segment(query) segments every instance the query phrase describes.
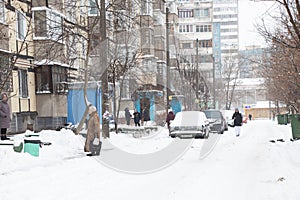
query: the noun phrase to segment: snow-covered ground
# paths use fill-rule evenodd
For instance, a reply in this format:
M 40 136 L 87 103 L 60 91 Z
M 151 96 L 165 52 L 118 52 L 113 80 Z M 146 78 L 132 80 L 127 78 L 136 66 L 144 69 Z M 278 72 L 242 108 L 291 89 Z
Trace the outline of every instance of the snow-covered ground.
M 263 200 L 289 200 L 300 199 L 300 141 L 289 141 L 292 136 L 290 125 L 278 125 L 275 121 L 263 120 L 251 121 L 243 126 L 241 136 L 236 138 L 232 127 L 222 135 L 210 135 L 209 139 L 183 140 L 169 138 L 167 129 L 160 127 L 157 132 L 142 138 L 134 138 L 130 135 L 111 133 L 110 139 L 103 141 L 102 151 L 99 157 L 87 157 L 83 153 L 84 138 L 80 135 L 76 136 L 69 130 L 53 131 L 42 131 L 39 136 L 43 142 L 51 142 L 53 145 L 41 147 L 39 157 L 32 156 L 27 153 L 18 153 L 13 151 L 12 146 L 6 146 L 0 145 L 0 199 L 7 200 L 46 200 L 61 199 L 65 200 L 90 199 L 103 199 L 107 200 L 116 199 L 171 200 L 198 199 Z M 15 141 L 24 139 L 24 133 L 16 136 Z M 136 160 L 126 154 L 140 156 Z M 182 153 L 171 154 L 179 148 Z M 282 138 L 285 142 L 276 141 Z M 132 159 L 133 166 L 128 163 Z M 269 141 L 276 140 L 275 144 Z M 143 166 L 152 166 L 144 169 Z M 148 158 L 152 161 L 147 163 Z

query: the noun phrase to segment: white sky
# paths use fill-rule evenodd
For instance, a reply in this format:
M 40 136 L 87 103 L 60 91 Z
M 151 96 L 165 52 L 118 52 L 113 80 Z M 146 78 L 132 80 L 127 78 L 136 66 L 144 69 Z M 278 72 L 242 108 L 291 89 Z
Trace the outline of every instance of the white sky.
M 275 3 L 270 1 L 266 2 L 256 2 L 248 0 L 239 0 L 239 45 L 242 50 L 245 46 L 254 45 L 263 45 L 265 44 L 264 40 L 257 32 L 255 28 L 255 24 L 260 23 L 261 23 L 261 19 L 263 16 L 265 19 L 268 15 L 265 13 L 270 12 L 274 13 L 275 8 L 274 4 Z

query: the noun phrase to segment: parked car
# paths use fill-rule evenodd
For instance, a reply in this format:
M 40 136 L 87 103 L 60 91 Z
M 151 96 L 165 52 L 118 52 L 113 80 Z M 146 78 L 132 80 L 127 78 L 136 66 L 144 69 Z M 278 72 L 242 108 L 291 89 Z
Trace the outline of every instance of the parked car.
M 208 138 L 209 136 L 210 129 L 209 122 L 206 117 L 204 113 L 200 111 L 183 111 L 177 113 L 174 120 L 171 122 L 169 131 L 169 135 L 174 138 L 176 137 L 183 138 Z
M 210 128 L 212 133 L 213 132 L 222 134 L 225 133 L 223 132 L 228 130 L 228 125 L 221 111 L 219 110 L 212 109 L 208 110 L 205 110 L 203 111 L 205 114 L 207 118 L 211 124 Z

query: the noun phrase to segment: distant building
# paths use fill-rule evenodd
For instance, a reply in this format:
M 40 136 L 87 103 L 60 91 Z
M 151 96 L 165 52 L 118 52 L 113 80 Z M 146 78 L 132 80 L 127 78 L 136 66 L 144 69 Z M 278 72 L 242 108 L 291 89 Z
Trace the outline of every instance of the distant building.
M 255 46 L 246 46 L 244 50 L 240 50 L 239 52 L 240 58 L 239 56 L 240 62 L 240 66 L 239 64 L 240 70 L 240 78 L 256 78 L 261 76 L 260 73 L 260 71 L 264 62 L 264 57 L 265 59 L 268 55 L 268 50 L 267 48 L 263 48 L 259 46 L 253 45 Z
M 231 81 L 229 85 L 230 85 L 231 91 L 233 87 L 234 89 L 234 97 L 232 101 L 232 107 L 240 107 L 244 105 L 250 105 L 255 104 L 259 101 L 263 101 L 267 100 L 266 97 L 266 89 L 264 86 L 264 79 L 262 78 L 239 78 L 239 79 Z

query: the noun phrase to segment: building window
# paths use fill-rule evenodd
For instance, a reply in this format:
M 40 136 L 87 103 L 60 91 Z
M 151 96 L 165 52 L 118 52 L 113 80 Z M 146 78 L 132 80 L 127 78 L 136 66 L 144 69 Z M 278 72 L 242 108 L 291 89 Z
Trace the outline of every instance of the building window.
M 144 0 L 142 1 L 141 10 L 143 15 L 148 15 L 152 16 L 153 11 L 152 8 L 152 1 L 150 0 Z
M 190 49 L 191 47 L 191 43 L 182 43 L 182 48 L 185 49 Z
M 26 30 L 26 19 L 24 14 L 20 12 L 17 12 L 17 36 L 18 40 L 24 41 L 25 40 Z
M 34 14 L 34 31 L 35 37 L 47 37 L 46 19 L 46 11 L 44 10 L 40 10 L 42 11 L 35 11 Z
M 212 30 L 211 25 L 196 25 L 196 32 L 211 32 Z
M 49 39 L 57 41 L 62 42 L 62 16 L 57 13 L 53 11 L 48 9 L 43 9 L 45 10 L 34 10 L 34 37 L 40 39 Z
M 121 95 L 121 99 L 130 99 L 130 93 L 129 88 L 130 90 L 129 85 L 129 80 L 126 80 L 126 78 L 123 82 Z
M 63 67 L 59 66 L 40 66 L 35 69 L 36 73 L 36 92 L 39 93 L 61 93 L 66 92 L 67 87 L 66 86 L 65 82 L 67 81 L 67 69 Z
M 20 70 L 18 71 L 19 85 L 19 95 L 23 98 L 27 98 L 28 96 L 28 89 L 27 74 L 27 70 Z
M 4 0 L 0 0 L 0 23 L 5 23 L 5 5 Z
M 193 10 L 178 10 L 178 17 L 181 18 L 192 18 L 193 16 Z
M 49 38 L 57 41 L 58 39 L 59 41 L 62 36 L 62 19 L 60 15 L 54 12 L 48 12 L 49 14 L 49 19 L 48 36 Z
M 42 67 L 37 67 L 35 71 L 36 71 L 35 76 L 36 74 L 36 92 L 39 93 L 50 93 L 52 91 L 52 87 L 50 87 L 52 84 L 50 71 L 50 67 L 48 66 L 40 66 Z
M 193 25 L 180 25 L 179 28 L 179 32 L 182 33 L 189 32 L 193 32 Z
M 209 9 L 207 8 L 203 9 L 195 9 L 194 12 L 195 17 L 199 18 L 202 17 L 209 17 Z
M 98 9 L 97 5 L 96 0 L 89 0 L 89 15 L 97 15 L 98 13 Z
M 203 48 L 208 47 L 212 47 L 212 40 L 200 40 L 198 41 L 200 49 L 202 47 Z

